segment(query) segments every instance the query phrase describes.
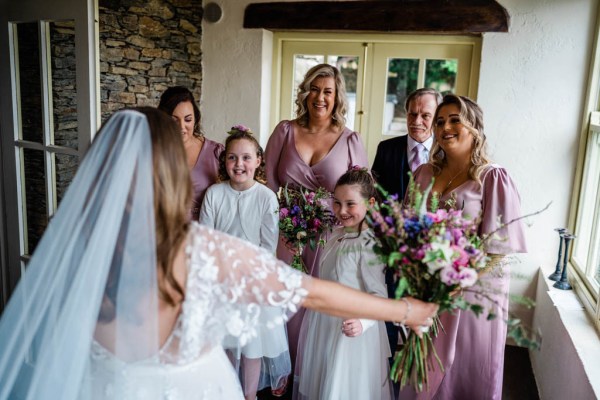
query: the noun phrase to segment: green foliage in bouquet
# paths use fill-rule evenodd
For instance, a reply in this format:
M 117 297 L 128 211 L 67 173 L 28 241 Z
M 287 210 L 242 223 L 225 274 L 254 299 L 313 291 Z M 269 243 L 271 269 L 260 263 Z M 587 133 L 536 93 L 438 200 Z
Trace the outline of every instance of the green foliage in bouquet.
M 489 273 L 493 260 L 485 253 L 484 245 L 497 231 L 484 237 L 478 236 L 478 221 L 464 217 L 461 210 L 454 208 L 452 203 L 448 209 L 439 208 L 439 199 L 435 193 L 430 196 L 433 181 L 423 193 L 416 189 L 412 176 L 408 189 L 408 205 L 403 206 L 395 195 L 391 196 L 379 188 L 386 200 L 368 209 L 366 220 L 375 235 L 373 250 L 392 272 L 397 283 L 396 298 L 408 296 L 440 305 L 439 312 L 452 312 L 457 309 L 474 312 L 478 317 L 485 312 L 488 319 L 495 319 L 501 306 L 493 296 L 498 292 L 494 288 L 487 286 L 479 279 L 481 274 Z M 422 338 L 411 331 L 402 350 L 396 355 L 391 373 L 392 379 L 404 386 L 410 383 L 418 392 L 427 389 L 429 371 L 433 369 L 433 359 L 444 369 L 435 351 L 432 339 L 443 328 L 436 319 L 431 332 L 424 332 Z M 533 348 L 539 348 L 537 337 L 524 328 L 520 320 L 510 317 L 506 320 L 509 334 L 517 344 Z M 479 303 L 471 303 L 463 295 L 467 292 L 476 293 L 478 298 L 486 301 L 487 307 Z M 527 307 L 533 307 L 533 301 L 523 298 L 512 298 Z M 430 197 L 429 208 L 426 200 Z

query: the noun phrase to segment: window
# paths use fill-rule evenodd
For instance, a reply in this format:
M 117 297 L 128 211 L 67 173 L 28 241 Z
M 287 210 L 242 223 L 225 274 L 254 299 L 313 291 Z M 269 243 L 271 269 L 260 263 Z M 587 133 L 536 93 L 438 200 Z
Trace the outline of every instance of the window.
M 416 89 L 423 87 L 432 87 L 443 93 L 453 92 L 475 98 L 477 92 L 481 39 L 473 36 L 424 36 L 377 34 L 345 35 L 339 34 L 275 33 L 274 72 L 273 84 L 275 109 L 272 122 L 273 126 L 282 119 L 293 119 L 295 112 L 294 102 L 297 88 L 307 70 L 316 64 L 325 62 L 337 66 L 344 76 L 347 88 L 349 107 L 346 126 L 361 133 L 371 162 L 374 158 L 378 143 L 382 140 L 407 133 L 404 105 L 407 95 Z
M 585 151 L 585 158 L 581 182 L 574 234 L 578 236 L 574 243 L 571 259 L 575 274 L 573 274 L 575 288 L 579 296 L 588 305 L 594 316 L 597 324 L 600 310 L 599 304 L 600 278 L 600 111 L 591 111 L 587 133 Z
M 570 260 L 572 267 L 570 276 L 571 282 L 577 294 L 586 306 L 586 308 L 594 318 L 596 327 L 600 329 L 600 185 L 600 104 L 599 100 L 600 88 L 600 55 L 598 46 L 592 60 L 589 96 L 584 114 L 585 121 L 580 149 L 580 154 L 584 155 L 577 172 L 572 202 L 575 208 L 574 217 L 569 225 L 577 237 L 574 241 Z M 598 44 L 598 30 L 596 40 Z

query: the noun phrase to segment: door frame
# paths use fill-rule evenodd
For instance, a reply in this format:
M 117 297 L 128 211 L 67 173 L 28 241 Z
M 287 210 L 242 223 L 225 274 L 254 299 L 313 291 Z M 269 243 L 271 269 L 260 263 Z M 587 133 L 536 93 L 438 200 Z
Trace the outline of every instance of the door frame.
M 0 191 L 2 211 L 0 218 L 0 273 L 2 292 L 0 299 L 3 305 L 21 277 L 21 254 L 23 247 L 21 239 L 23 229 L 22 218 L 23 211 L 19 204 L 19 196 L 20 184 L 17 180 L 17 156 L 14 141 L 18 137 L 19 127 L 14 49 L 12 22 L 48 21 L 53 20 L 75 20 L 76 86 L 77 118 L 79 142 L 77 152 L 81 160 L 99 126 L 100 116 L 98 8 L 98 0 L 54 0 L 50 2 L 41 0 L 0 0 L 0 149 L 2 157 L 0 168 Z

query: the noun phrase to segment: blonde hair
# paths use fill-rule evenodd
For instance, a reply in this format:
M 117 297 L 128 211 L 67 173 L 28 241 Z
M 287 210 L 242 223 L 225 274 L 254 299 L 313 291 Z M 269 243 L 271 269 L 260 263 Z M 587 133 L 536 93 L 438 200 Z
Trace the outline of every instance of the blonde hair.
M 480 178 L 483 171 L 491 162 L 488 156 L 486 138 L 484 131 L 483 118 L 483 111 L 475 102 L 467 97 L 452 94 L 448 94 L 443 97 L 442 102 L 437 106 L 433 121 L 435 125 L 440 110 L 445 106 L 453 104 L 459 108 L 459 117 L 462 124 L 466 127 L 473 137 L 474 142 L 470 158 L 471 166 L 468 171 L 469 178 L 480 184 L 481 180 Z M 447 165 L 446 155 L 440 145 L 436 142 L 432 149 L 432 162 L 435 176 L 439 175 L 443 166 Z
M 303 81 L 299 84 L 295 103 L 297 107 L 296 112 L 296 120 L 299 125 L 307 128 L 309 119 L 308 108 L 306 102 L 312 83 L 316 78 L 325 77 L 330 77 L 334 78 L 335 84 L 335 102 L 332 114 L 332 122 L 336 127 L 341 128 L 345 127 L 346 120 L 345 116 L 348 109 L 348 103 L 344 79 L 340 71 L 334 66 L 327 64 L 320 64 L 311 68 L 306 74 Z

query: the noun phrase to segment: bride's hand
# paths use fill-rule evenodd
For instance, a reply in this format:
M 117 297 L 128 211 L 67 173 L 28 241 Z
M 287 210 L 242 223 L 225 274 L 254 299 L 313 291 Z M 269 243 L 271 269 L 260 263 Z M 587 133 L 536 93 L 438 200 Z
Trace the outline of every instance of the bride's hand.
M 439 305 L 432 303 L 424 302 L 411 297 L 404 297 L 404 301 L 400 301 L 399 304 L 405 304 L 406 311 L 403 322 L 407 326 L 415 332 L 420 337 L 422 337 L 423 332 L 427 331 L 433 323 L 433 318 L 436 316 Z

